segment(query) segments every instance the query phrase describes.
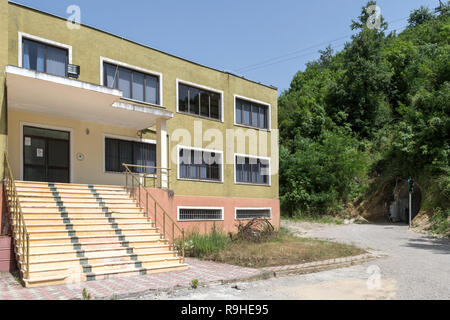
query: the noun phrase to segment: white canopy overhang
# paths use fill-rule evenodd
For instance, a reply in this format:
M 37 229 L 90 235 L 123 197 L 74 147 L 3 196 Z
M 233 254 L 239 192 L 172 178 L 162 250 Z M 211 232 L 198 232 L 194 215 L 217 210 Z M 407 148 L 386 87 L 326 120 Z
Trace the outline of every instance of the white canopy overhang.
M 122 91 L 81 81 L 47 74 L 13 66 L 6 66 L 6 79 L 8 108 L 75 119 L 79 120 L 119 126 L 140 130 L 155 126 L 157 119 L 169 119 L 173 117 L 173 113 L 159 107 L 145 106 L 121 101 Z

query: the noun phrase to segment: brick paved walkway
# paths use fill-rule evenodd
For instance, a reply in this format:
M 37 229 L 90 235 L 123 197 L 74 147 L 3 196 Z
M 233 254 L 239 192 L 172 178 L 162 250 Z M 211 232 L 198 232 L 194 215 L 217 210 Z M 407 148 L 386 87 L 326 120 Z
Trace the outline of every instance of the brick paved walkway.
M 61 300 L 78 299 L 82 298 L 82 290 L 85 288 L 92 298 L 100 298 L 111 299 L 116 295 L 120 298 L 121 295 L 128 295 L 141 293 L 150 290 L 164 289 L 168 290 L 177 286 L 190 286 L 192 279 L 198 279 L 200 285 L 206 283 L 244 279 L 262 275 L 262 270 L 246 268 L 207 261 L 202 261 L 190 258 L 186 258 L 186 262 L 189 266 L 188 270 L 156 274 L 128 277 L 118 277 L 106 280 L 100 280 L 71 284 L 33 288 L 25 288 L 15 280 L 12 274 L 8 273 L 0 273 L 0 300 Z

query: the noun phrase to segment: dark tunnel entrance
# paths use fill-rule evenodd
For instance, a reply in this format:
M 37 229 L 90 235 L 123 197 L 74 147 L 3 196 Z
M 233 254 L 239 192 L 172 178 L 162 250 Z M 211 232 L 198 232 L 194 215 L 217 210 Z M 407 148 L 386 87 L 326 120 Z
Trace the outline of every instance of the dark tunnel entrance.
M 409 223 L 409 192 L 407 186 L 403 186 L 395 190 L 389 206 L 389 218 L 391 222 L 403 222 L 407 224 Z M 411 206 L 412 210 L 411 215 L 411 221 L 419 213 L 421 206 L 422 196 L 420 188 L 416 186 L 412 195 Z

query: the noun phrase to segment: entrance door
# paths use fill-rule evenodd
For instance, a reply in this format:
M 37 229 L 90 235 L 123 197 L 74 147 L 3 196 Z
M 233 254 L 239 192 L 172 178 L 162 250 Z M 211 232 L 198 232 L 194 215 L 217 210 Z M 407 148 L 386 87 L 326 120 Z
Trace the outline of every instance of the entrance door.
M 25 181 L 60 182 L 65 183 L 70 183 L 70 133 L 65 131 L 53 130 L 27 126 L 23 126 L 23 162 L 24 166 L 23 171 Z

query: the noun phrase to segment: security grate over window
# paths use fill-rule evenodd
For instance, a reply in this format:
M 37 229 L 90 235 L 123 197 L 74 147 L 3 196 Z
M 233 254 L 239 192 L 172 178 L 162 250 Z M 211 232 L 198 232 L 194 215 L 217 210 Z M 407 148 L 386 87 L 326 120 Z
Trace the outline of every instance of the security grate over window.
M 223 213 L 221 209 L 208 209 L 184 208 L 180 208 L 179 211 L 179 220 L 182 221 L 208 220 L 223 220 Z
M 237 209 L 236 212 L 236 219 L 240 220 L 243 219 L 263 218 L 270 219 L 271 217 L 270 209 Z

